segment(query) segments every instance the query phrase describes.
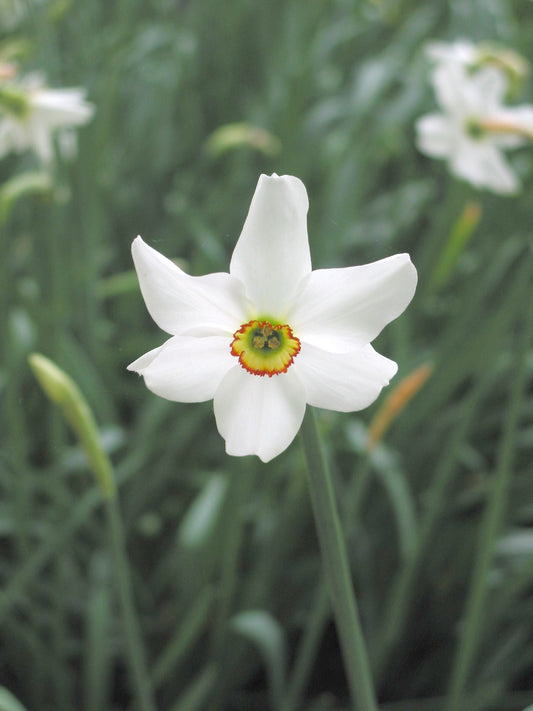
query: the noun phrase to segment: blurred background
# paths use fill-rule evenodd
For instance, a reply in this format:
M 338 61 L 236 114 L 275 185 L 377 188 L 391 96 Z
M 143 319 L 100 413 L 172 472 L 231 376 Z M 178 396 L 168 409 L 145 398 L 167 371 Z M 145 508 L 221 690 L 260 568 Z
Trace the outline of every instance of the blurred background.
M 22 73 L 43 72 L 50 87 L 84 87 L 95 110 L 93 119 L 77 131 L 77 155 L 58 153 L 52 166 L 43 167 L 32 151 L 7 155 L 0 161 L 0 439 L 0 678 L 2 711 L 30 711 L 98 711 L 141 708 L 132 679 L 102 498 L 85 458 L 58 409 L 45 398 L 27 363 L 28 354 L 39 350 L 71 375 L 93 409 L 103 444 L 115 466 L 130 571 L 152 692 L 158 709 L 173 711 L 331 711 L 349 708 L 349 695 L 324 584 L 299 442 L 266 466 L 255 458 L 229 459 L 215 425 L 211 403 L 183 405 L 158 399 L 125 366 L 166 339 L 147 314 L 132 267 L 129 244 L 137 234 L 194 275 L 226 270 L 260 173 L 293 174 L 303 179 L 310 197 L 309 232 L 314 268 L 360 264 L 408 251 L 420 274 L 414 302 L 376 341 L 376 349 L 399 363 L 399 374 L 373 407 L 360 413 L 317 412 L 341 503 L 356 590 L 381 706 L 386 711 L 520 711 L 533 702 L 533 354 L 526 323 L 532 307 L 531 225 L 533 151 L 525 146 L 510 158 L 525 187 L 518 196 L 504 197 L 478 191 L 448 175 L 445 163 L 422 156 L 415 148 L 414 122 L 436 108 L 424 46 L 428 40 L 494 40 L 532 60 L 533 4 L 527 0 L 286 0 L 217 2 L 213 0 L 0 0 L 0 58 Z M 453 681 L 461 687 L 461 703 L 450 709 L 443 700 Z M 515 102 L 533 102 L 533 85 L 527 80 Z M 375 424 L 390 419 L 385 435 Z M 386 398 L 397 386 L 395 404 Z

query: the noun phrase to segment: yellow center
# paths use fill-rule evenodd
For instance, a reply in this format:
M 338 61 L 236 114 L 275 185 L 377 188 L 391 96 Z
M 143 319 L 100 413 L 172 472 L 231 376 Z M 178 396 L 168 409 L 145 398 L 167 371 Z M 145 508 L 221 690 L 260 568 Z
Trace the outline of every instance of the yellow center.
M 231 354 L 238 358 L 241 365 L 247 372 L 255 375 L 272 377 L 274 375 L 287 372 L 294 359 L 300 350 L 300 342 L 288 325 L 274 325 L 266 321 L 252 320 L 239 328 L 234 335 L 234 339 L 231 344 Z

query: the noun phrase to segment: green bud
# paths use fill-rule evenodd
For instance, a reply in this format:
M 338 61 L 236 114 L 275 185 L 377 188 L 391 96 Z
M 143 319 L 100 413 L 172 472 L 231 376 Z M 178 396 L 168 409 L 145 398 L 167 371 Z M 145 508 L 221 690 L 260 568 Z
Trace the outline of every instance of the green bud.
M 496 44 L 488 43 L 479 44 L 477 66 L 494 66 L 500 69 L 507 75 L 509 82 L 509 95 L 512 97 L 517 95 L 520 91 L 528 76 L 530 69 L 528 61 L 515 51 L 505 47 L 501 47 Z
M 217 157 L 222 154 L 239 147 L 244 146 L 250 147 L 261 152 L 267 156 L 272 157 L 278 155 L 281 149 L 281 142 L 276 136 L 262 128 L 244 122 L 228 124 L 220 127 L 213 132 L 206 142 L 206 152 L 213 157 Z
M 479 121 L 475 119 L 470 119 L 466 124 L 466 131 L 470 138 L 474 140 L 479 140 L 483 138 L 486 134 L 486 132 Z
M 24 91 L 19 88 L 11 86 L 0 86 L 0 112 L 10 115 L 18 119 L 24 119 L 30 111 L 30 103 L 27 92 Z
M 33 353 L 27 359 L 37 380 L 45 393 L 52 402 L 59 406 L 65 418 L 74 431 L 88 459 L 89 464 L 104 495 L 108 499 L 113 499 L 116 493 L 116 488 L 112 465 L 108 456 L 102 447 L 97 426 L 92 412 L 86 400 L 73 380 L 62 370 L 50 360 L 41 354 Z
M 45 171 L 27 171 L 9 178 L 0 188 L 0 225 L 7 220 L 15 204 L 21 199 L 29 195 L 46 196 L 51 195 L 53 191 L 53 183 L 51 175 Z

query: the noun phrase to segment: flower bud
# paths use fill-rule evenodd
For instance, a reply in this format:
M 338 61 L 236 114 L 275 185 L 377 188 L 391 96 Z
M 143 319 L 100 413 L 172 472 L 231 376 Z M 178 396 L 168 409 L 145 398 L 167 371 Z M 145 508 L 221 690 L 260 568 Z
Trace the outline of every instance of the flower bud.
M 508 92 L 511 97 L 516 96 L 520 91 L 528 76 L 530 69 L 529 64 L 525 58 L 513 50 L 489 43 L 483 43 L 478 46 L 478 58 L 475 66 L 494 66 L 502 70 L 507 76 L 509 83 L 509 87 Z
M 30 109 L 30 103 L 28 95 L 22 89 L 11 86 L 0 86 L 0 113 L 5 113 L 15 117 L 18 119 L 24 118 L 28 113 Z
M 31 369 L 43 390 L 50 400 L 60 407 L 63 415 L 74 431 L 87 457 L 91 469 L 105 497 L 109 499 L 115 497 L 116 489 L 112 465 L 107 454 L 102 447 L 96 423 L 92 412 L 86 400 L 77 386 L 69 376 L 49 359 L 38 353 L 33 353 L 28 358 Z

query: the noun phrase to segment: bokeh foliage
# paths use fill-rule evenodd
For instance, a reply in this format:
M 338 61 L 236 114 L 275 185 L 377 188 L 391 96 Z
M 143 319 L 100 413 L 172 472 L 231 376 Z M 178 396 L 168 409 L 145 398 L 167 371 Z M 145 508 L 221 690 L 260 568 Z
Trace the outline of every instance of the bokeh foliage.
M 2 408 L 0 473 L 1 597 L 0 681 L 31 711 L 122 709 L 133 704 L 101 498 L 81 452 L 55 409 L 44 400 L 27 364 L 27 354 L 38 349 L 67 371 L 88 399 L 116 468 L 136 596 L 153 683 L 161 710 L 319 710 L 347 708 L 347 691 L 321 574 L 299 443 L 269 464 L 226 458 L 209 404 L 182 405 L 159 400 L 124 366 L 165 339 L 146 313 L 132 270 L 129 246 L 136 233 L 195 274 L 225 270 L 260 172 L 299 175 L 310 192 L 309 230 L 314 267 L 351 265 L 407 251 L 419 269 L 419 290 L 407 312 L 378 338 L 377 349 L 400 363 L 397 381 L 425 362 L 435 365 L 431 378 L 393 424 L 384 441 L 367 457 L 367 427 L 382 401 L 361 414 L 320 413 L 349 538 L 354 579 L 383 708 L 392 711 L 439 711 L 458 653 L 468 594 L 485 531 L 483 522 L 496 490 L 505 522 L 486 576 L 488 591 L 466 686 L 468 711 L 518 711 L 533 702 L 533 468 L 533 351 L 521 339 L 532 304 L 531 216 L 533 152 L 525 147 L 512 157 L 526 187 L 511 199 L 478 192 L 448 176 L 444 165 L 421 156 L 414 147 L 414 120 L 434 107 L 423 46 L 428 39 L 496 40 L 532 59 L 533 4 L 525 0 L 273 0 L 269 2 L 196 0 L 2 0 L 3 40 L 25 70 L 44 70 L 52 86 L 84 85 L 98 110 L 92 123 L 80 132 L 78 158 L 43 177 L 31 155 L 5 158 L 0 165 L 0 392 Z M 231 146 L 209 137 L 227 124 L 242 124 Z M 525 363 L 525 385 L 512 397 L 517 370 Z M 532 83 L 527 84 L 520 101 L 533 101 Z

